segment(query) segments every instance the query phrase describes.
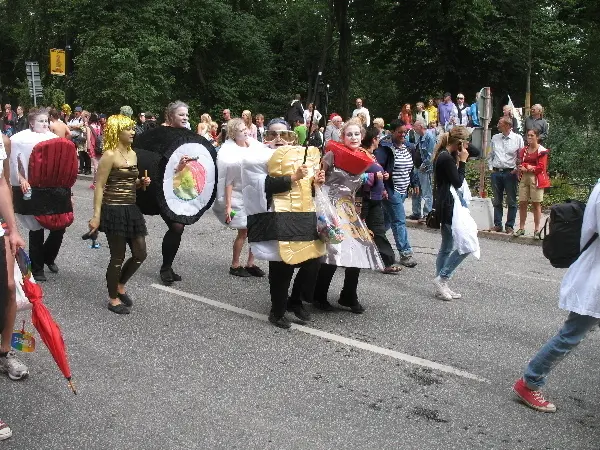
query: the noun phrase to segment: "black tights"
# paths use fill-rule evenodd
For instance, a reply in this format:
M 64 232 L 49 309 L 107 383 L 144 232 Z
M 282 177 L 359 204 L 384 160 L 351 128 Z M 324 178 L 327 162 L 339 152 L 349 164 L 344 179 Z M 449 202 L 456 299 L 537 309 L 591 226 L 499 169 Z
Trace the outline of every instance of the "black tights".
M 109 246 L 111 258 L 106 274 L 108 292 L 111 299 L 116 299 L 118 292 L 117 288 L 119 284 L 124 284 L 133 276 L 147 256 L 145 239 L 144 235 L 129 239 L 122 236 L 108 234 L 106 235 Z M 133 255 L 123 264 L 125 258 L 126 245 L 128 245 Z
M 163 264 L 162 262 L 161 272 L 167 270 L 171 269 L 174 260 L 177 254 L 180 244 L 182 235 L 186 225 L 170 220 L 162 214 L 161 216 L 168 227 L 168 229 L 164 236 L 162 246 Z

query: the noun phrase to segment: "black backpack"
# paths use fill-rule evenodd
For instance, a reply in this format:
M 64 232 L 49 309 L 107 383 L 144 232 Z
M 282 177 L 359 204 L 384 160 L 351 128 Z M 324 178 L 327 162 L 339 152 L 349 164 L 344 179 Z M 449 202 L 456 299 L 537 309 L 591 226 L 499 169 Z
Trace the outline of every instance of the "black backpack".
M 573 264 L 583 252 L 587 250 L 598 237 L 598 233 L 595 233 L 580 251 L 581 232 L 586 204 L 576 200 L 567 200 L 565 203 L 557 204 L 551 207 L 550 216 L 547 220 L 542 231 L 543 239 L 542 247 L 544 256 L 549 260 L 553 267 L 560 268 L 567 268 Z

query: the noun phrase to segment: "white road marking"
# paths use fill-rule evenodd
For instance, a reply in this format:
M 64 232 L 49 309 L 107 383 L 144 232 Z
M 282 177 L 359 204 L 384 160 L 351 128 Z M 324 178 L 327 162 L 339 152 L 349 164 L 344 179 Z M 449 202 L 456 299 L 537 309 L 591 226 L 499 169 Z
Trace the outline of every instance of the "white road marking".
M 540 277 L 533 275 L 520 274 L 516 273 L 506 272 L 505 274 L 511 276 L 522 278 L 530 279 L 538 281 L 549 282 L 555 282 L 560 283 L 562 279 L 562 275 L 557 279 L 553 279 L 542 277 Z
M 432 369 L 468 379 L 486 383 L 491 383 L 487 379 L 453 367 L 385 348 L 377 346 L 353 339 L 305 326 L 300 325 L 293 323 L 291 328 L 299 331 L 328 340 L 393 358 L 398 360 Z M 200 296 L 157 284 L 151 284 L 154 288 L 198 302 L 263 321 L 268 321 L 268 316 L 228 304 L 213 300 Z

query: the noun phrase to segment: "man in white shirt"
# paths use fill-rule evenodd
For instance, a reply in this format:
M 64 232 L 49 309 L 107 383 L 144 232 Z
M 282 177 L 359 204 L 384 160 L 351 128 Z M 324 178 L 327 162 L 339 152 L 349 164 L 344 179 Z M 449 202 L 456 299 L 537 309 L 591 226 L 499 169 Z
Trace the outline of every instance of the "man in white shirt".
M 313 103 L 309 103 L 308 107 L 304 112 L 304 117 L 305 123 L 308 127 L 309 126 L 314 106 Z M 315 109 L 314 114 L 314 123 L 319 124 L 322 117 L 322 115 L 319 111 Z
M 459 126 L 463 126 L 467 127 L 469 125 L 470 117 L 470 108 L 465 102 L 465 98 L 463 94 L 459 93 L 456 98 L 457 104 L 456 102 L 456 107 L 453 112 L 456 117 L 455 125 Z
M 513 234 L 517 210 L 517 193 L 518 189 L 517 160 L 519 150 L 524 147 L 524 142 L 522 137 L 512 131 L 512 120 L 505 117 L 500 117 L 498 124 L 498 129 L 500 132 L 492 137 L 491 144 L 491 151 L 488 156 L 488 165 L 490 170 L 492 170 L 491 179 L 493 194 L 494 218 L 494 226 L 493 231 L 499 232 L 503 231 L 502 223 L 503 215 L 503 199 L 505 192 L 508 210 L 505 231 L 508 234 Z
M 369 110 L 367 108 L 363 107 L 363 104 L 362 99 L 358 98 L 356 100 L 356 108 L 353 112 L 352 117 L 357 117 L 358 113 L 363 113 L 366 117 L 366 126 L 369 127 L 371 122 Z

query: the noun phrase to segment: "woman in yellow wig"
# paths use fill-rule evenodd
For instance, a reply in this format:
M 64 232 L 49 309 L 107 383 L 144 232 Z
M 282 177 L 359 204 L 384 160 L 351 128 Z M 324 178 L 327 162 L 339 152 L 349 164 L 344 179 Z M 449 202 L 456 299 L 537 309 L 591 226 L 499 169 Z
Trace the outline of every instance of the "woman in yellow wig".
M 96 182 L 97 187 L 94 193 L 94 214 L 89 223 L 90 235 L 94 235 L 99 231 L 105 232 L 109 246 L 111 257 L 106 276 L 109 298 L 108 309 L 118 314 L 129 314 L 133 302 L 125 290 L 125 284 L 138 269 L 146 257 L 146 248 L 145 237 L 147 230 L 144 218 L 136 203 L 136 190 L 149 185 L 151 180 L 147 177 L 140 178 L 137 166 L 137 156 L 131 146 L 133 139 L 135 122 L 125 115 L 113 115 L 108 119 L 104 134 L 104 142 L 103 153 L 99 163 Z M 124 263 L 126 244 L 130 247 L 133 256 Z

